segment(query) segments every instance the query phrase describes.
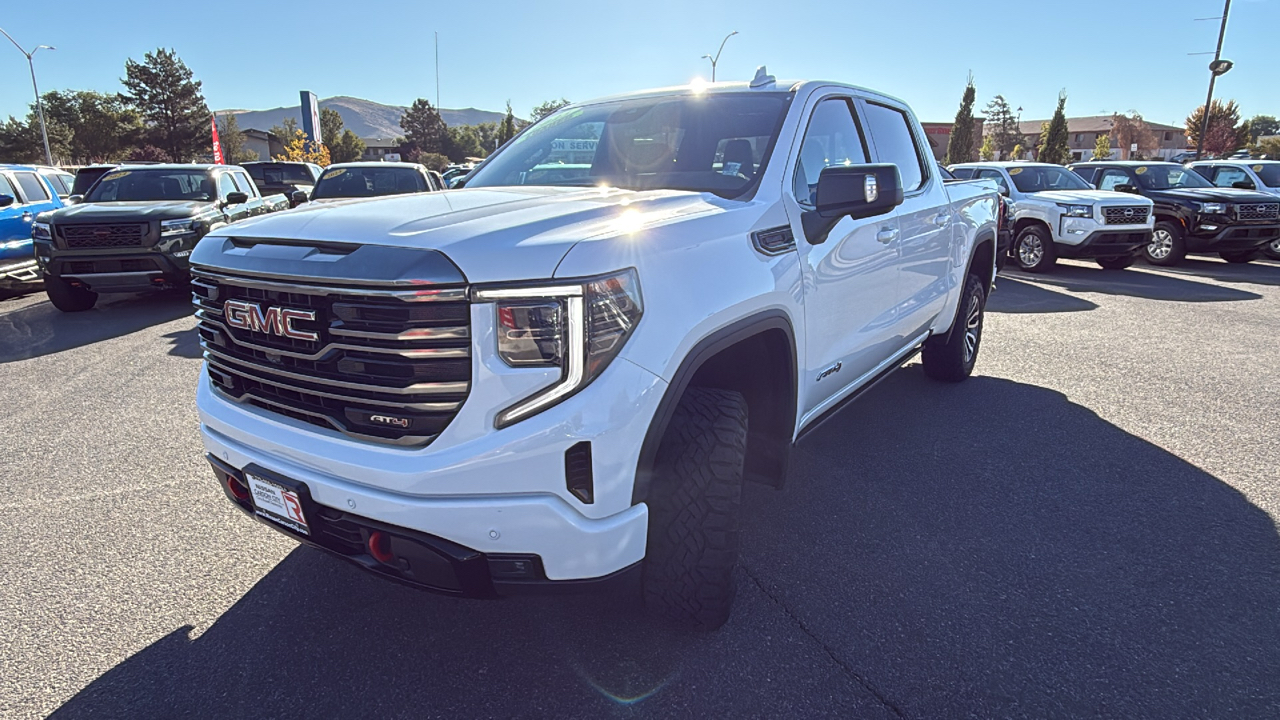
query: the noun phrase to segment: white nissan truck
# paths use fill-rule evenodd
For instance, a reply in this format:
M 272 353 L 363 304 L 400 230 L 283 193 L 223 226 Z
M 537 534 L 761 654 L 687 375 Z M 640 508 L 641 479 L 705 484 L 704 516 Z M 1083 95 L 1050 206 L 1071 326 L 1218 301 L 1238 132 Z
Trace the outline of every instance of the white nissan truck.
M 475 597 L 622 583 L 638 589 L 656 612 L 703 629 L 726 622 L 734 594 L 742 492 L 747 480 L 782 487 L 793 443 L 809 428 L 919 352 L 926 376 L 958 382 L 972 373 L 981 342 L 985 302 L 994 279 L 999 197 L 990 181 L 943 183 L 919 123 L 904 103 L 876 92 L 831 82 L 779 83 L 761 69 L 754 81 L 648 91 L 568 106 L 527 129 L 476 168 L 460 190 L 304 207 L 219 229 L 202 239 L 192 256 L 194 300 L 204 361 L 197 399 L 207 457 L 230 503 L 275 529 L 381 575 L 433 591 Z
M 1010 255 L 1020 269 L 1030 272 L 1047 272 L 1055 265 L 1057 258 L 1092 258 L 1105 269 L 1122 269 L 1131 266 L 1151 240 L 1154 226 L 1153 201 L 1138 195 L 1106 190 L 1096 190 L 1082 178 L 1062 166 L 1044 163 L 1012 162 L 980 162 L 953 165 L 949 169 L 958 177 L 994 180 L 1012 203 L 1012 225 L 1013 239 Z

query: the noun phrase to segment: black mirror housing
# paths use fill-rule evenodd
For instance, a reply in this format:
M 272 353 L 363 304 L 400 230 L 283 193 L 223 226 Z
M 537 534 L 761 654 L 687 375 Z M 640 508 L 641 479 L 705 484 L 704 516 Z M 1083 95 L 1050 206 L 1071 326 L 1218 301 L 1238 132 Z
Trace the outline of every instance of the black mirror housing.
M 899 170 L 896 164 L 862 164 L 856 165 L 826 167 L 820 174 L 817 188 L 816 209 L 804 213 L 802 220 L 806 237 L 812 245 L 825 242 L 827 235 L 837 222 L 844 217 L 859 219 L 888 213 L 902 203 L 904 195 Z
M 303 190 L 294 190 L 290 195 L 290 199 L 294 207 L 295 206 L 305 203 L 309 201 L 309 196 L 307 192 Z
M 1132 194 L 1140 194 L 1139 190 L 1135 185 L 1129 184 L 1118 184 L 1113 187 L 1114 191 Z
M 16 200 L 15 196 L 4 194 L 0 194 L 0 207 L 7 207 L 13 204 Z
M 84 201 L 84 194 L 74 194 L 69 196 L 66 200 L 66 204 L 78 204 Z
M 229 205 L 242 204 L 248 202 L 249 197 L 248 197 L 247 193 L 241 192 L 232 192 L 227 194 L 226 203 Z
M 1256 190 L 1256 186 L 1251 180 L 1246 179 L 1233 182 L 1232 187 L 1236 189 L 1252 190 Z

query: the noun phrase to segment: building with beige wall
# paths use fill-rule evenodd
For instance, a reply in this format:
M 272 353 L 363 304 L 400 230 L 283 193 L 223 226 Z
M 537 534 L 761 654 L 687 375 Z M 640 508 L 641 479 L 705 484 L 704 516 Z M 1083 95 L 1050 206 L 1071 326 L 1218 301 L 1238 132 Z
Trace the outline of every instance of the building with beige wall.
M 1132 159 L 1130 146 L 1121 148 L 1114 134 L 1114 117 L 1110 115 L 1067 118 L 1069 147 L 1074 161 L 1084 161 L 1093 159 L 1098 136 L 1103 134 L 1110 135 L 1112 152 L 1109 158 L 1101 159 L 1124 160 Z M 1183 128 L 1149 121 L 1145 121 L 1156 143 L 1156 148 L 1142 151 L 1146 158 L 1156 157 L 1167 159 L 1187 149 L 1188 142 Z M 1042 126 L 1048 120 L 1021 121 L 1019 128 L 1024 138 L 1022 145 L 1028 150 L 1023 159 L 1034 159 L 1034 148 L 1038 145 Z

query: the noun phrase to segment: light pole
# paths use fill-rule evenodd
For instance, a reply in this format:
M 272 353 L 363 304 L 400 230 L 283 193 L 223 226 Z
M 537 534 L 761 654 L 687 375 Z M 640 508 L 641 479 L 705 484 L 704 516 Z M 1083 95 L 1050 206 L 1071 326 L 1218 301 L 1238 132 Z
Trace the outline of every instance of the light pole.
M 1194 159 L 1200 160 L 1210 124 L 1211 106 L 1215 81 L 1218 76 L 1224 74 L 1231 69 L 1232 65 L 1230 61 L 1221 60 L 1221 53 L 1230 6 L 1232 0 L 1225 0 L 1224 13 L 1221 19 L 1220 31 L 1214 58 L 1209 67 L 1211 75 L 1206 102 L 1204 107 L 1202 121 Z
M 711 81 L 715 83 L 716 75 L 716 69 L 720 55 L 728 39 L 733 36 L 738 34 L 738 31 L 733 31 L 724 38 L 719 49 L 714 58 L 710 55 L 703 55 L 702 58 L 710 60 L 712 67 L 712 77 Z
M 10 40 L 28 59 L 37 106 L 38 114 L 40 122 L 46 161 L 46 165 L 53 165 L 41 99 L 37 86 L 33 60 L 33 55 L 41 49 L 55 50 L 56 48 L 46 45 L 39 45 L 29 52 L 24 49 L 6 32 L 0 27 L 0 33 Z

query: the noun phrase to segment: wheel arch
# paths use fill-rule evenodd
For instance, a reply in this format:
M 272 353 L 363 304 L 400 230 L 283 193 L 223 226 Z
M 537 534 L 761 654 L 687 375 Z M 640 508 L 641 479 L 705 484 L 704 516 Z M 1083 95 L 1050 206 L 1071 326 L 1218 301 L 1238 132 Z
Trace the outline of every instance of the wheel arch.
M 712 333 L 698 342 L 682 361 L 669 383 L 643 439 L 633 484 L 632 505 L 644 501 L 648 495 L 659 448 L 678 404 L 688 387 L 709 387 L 742 392 L 748 402 L 748 447 L 743 477 L 780 488 L 784 484 L 794 433 L 798 395 L 798 376 L 795 332 L 790 317 L 781 310 L 768 310 L 739 320 Z

